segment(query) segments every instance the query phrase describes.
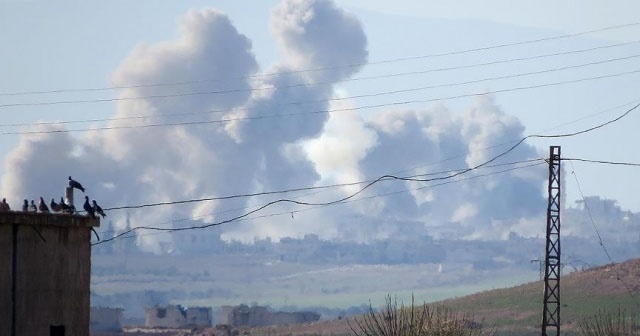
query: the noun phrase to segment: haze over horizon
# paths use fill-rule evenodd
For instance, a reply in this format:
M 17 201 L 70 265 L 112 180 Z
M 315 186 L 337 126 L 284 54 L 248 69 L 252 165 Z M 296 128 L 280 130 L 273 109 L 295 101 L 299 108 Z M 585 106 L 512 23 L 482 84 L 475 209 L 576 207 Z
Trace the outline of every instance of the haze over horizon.
M 327 240 L 369 242 L 391 238 L 404 224 L 419 222 L 428 236 L 478 240 L 506 239 L 512 234 L 527 238 L 544 235 L 548 144 L 559 144 L 567 157 L 639 163 L 638 150 L 620 143 L 632 139 L 640 113 L 631 108 L 639 102 L 635 90 L 638 45 L 626 35 L 574 34 L 607 27 L 595 24 L 560 33 L 527 26 L 501 30 L 510 23 L 454 18 L 405 18 L 361 8 L 353 2 L 314 0 L 269 2 L 269 15 L 249 26 L 236 7 L 225 3 L 236 16 L 208 6 L 200 9 L 167 8 L 158 12 L 178 18 L 176 23 L 161 19 L 162 31 L 128 45 L 127 54 L 110 56 L 113 67 L 100 63 L 109 83 L 77 80 L 47 82 L 47 86 L 32 86 L 35 80 L 9 67 L 17 61 L 0 61 L 12 79 L 0 81 L 0 93 L 25 92 L 29 94 L 0 95 L 0 109 L 11 115 L 3 125 L 4 157 L 0 193 L 17 209 L 23 198 L 60 198 L 69 174 L 84 183 L 88 194 L 106 209 L 149 204 L 209 198 L 213 200 L 134 209 L 111 209 L 107 217 L 120 231 L 129 225 L 171 228 L 222 222 L 273 203 L 245 218 L 219 226 L 223 239 L 250 242 L 268 237 L 275 240 L 312 234 Z M 633 168 L 565 161 L 566 208 L 582 198 L 573 177 L 577 177 L 586 197 L 600 194 L 605 201 L 620 198 L 621 210 L 640 211 L 631 191 L 638 183 Z M 631 110 L 625 119 L 584 135 L 554 140 L 528 140 L 494 161 L 490 161 L 529 134 L 565 134 L 587 129 L 622 115 Z M 142 234 L 136 239 L 145 250 L 160 254 L 172 241 L 172 234 Z M 568 235 L 594 237 L 592 226 L 568 224 Z M 637 31 L 639 22 L 606 22 L 612 31 Z M 382 180 L 363 190 L 365 183 L 385 175 L 414 178 Z M 617 230 L 613 223 L 603 222 L 603 229 Z M 103 39 L 102 50 L 108 52 L 110 39 Z M 240 27 L 249 29 L 256 37 L 246 35 Z M 253 197 L 224 197 L 263 193 Z M 8 4 L 20 12 L 22 5 Z M 65 92 L 34 93 L 59 89 Z M 265 42 L 275 46 L 264 51 Z M 81 37 L 71 39 L 80 46 Z M 462 171 L 458 177 L 444 177 Z

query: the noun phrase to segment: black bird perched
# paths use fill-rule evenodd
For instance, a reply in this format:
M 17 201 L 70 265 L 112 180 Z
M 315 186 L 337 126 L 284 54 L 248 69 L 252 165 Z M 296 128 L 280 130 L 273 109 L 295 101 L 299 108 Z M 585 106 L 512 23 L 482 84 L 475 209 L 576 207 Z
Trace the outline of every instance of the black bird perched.
M 37 212 L 37 208 L 38 209 L 36 205 L 35 206 L 35 201 L 33 200 L 31 200 L 30 207 L 29 206 L 29 211 L 33 212 Z
M 103 210 L 97 203 L 95 200 L 92 200 L 93 206 L 93 210 L 97 213 L 102 216 L 102 218 L 106 217 L 106 215 Z
M 65 213 L 69 213 L 71 209 L 70 208 L 64 201 L 63 197 L 61 197 L 60 204 L 61 211 Z
M 53 198 L 52 198 L 50 203 L 51 211 L 56 212 L 60 212 L 62 209 L 61 205 L 55 202 Z
M 22 211 L 24 212 L 28 212 L 29 210 L 29 204 L 27 199 L 24 199 L 23 205 L 22 207 Z
M 43 197 L 40 197 L 40 202 L 39 200 L 38 208 L 40 212 L 46 212 L 46 213 L 50 212 L 49 209 L 44 200 Z
M 75 188 L 83 192 L 83 193 L 85 192 L 85 188 L 78 182 L 74 180 L 73 180 L 71 176 L 68 177 L 69 182 L 69 186 L 73 188 Z
M 3 198 L 1 203 L 0 204 L 0 209 L 3 211 L 9 211 L 11 210 L 9 205 L 6 201 L 6 198 Z
M 95 213 L 95 212 L 92 206 L 90 205 L 88 196 L 85 196 L 85 201 L 83 207 L 84 209 L 90 217 L 94 219 L 96 218 Z

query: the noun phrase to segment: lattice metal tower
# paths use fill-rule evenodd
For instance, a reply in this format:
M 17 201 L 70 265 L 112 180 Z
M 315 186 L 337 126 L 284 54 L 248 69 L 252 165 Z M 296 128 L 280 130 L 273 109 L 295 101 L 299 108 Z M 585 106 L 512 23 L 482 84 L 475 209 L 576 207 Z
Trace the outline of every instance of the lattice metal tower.
M 561 170 L 561 151 L 560 146 L 550 146 L 548 192 L 548 198 L 546 240 L 545 272 L 544 279 L 544 298 L 542 328 L 542 336 L 547 336 L 552 335 L 559 336 L 560 332 L 560 275 L 561 267 L 560 258 L 561 254 L 560 241 L 560 218 Z

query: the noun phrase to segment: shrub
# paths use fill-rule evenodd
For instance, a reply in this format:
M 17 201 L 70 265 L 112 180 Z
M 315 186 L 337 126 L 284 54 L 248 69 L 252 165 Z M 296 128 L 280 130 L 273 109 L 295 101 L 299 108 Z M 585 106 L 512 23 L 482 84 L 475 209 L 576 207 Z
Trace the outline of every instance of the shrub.
M 581 336 L 640 336 L 640 317 L 636 314 L 628 314 L 623 310 L 618 310 L 617 314 L 604 311 L 597 312 L 593 317 L 580 320 L 578 325 Z
M 388 295 L 385 299 L 385 305 L 380 311 L 376 311 L 369 304 L 369 312 L 361 317 L 347 320 L 350 328 L 355 336 L 486 336 L 493 335 L 492 331 L 483 331 L 482 325 L 471 318 L 466 314 L 459 313 L 441 305 L 429 305 L 425 303 L 419 306 L 415 306 L 413 295 L 410 307 L 405 307 L 401 302 L 398 306 L 398 300 Z

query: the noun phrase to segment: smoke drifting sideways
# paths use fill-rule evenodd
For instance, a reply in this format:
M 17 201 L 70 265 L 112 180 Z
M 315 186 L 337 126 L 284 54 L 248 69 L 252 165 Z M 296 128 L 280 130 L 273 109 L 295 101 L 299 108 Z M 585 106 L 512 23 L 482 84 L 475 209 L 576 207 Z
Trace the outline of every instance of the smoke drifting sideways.
M 330 99 L 340 94 L 338 85 L 314 85 L 345 80 L 360 71 L 361 66 L 335 67 L 367 63 L 367 39 L 359 21 L 328 0 L 282 1 L 271 13 L 271 31 L 283 52 L 283 60 L 260 72 L 248 37 L 240 34 L 226 15 L 214 9 L 190 10 L 180 21 L 178 38 L 150 45 L 138 45 L 113 73 L 112 85 L 129 87 L 148 83 L 187 82 L 182 86 L 133 87 L 121 90 L 120 97 L 158 96 L 202 92 L 206 94 L 118 101 L 113 120 L 106 126 L 140 126 L 152 123 L 203 122 L 199 124 L 87 131 L 79 139 L 66 133 L 24 134 L 18 146 L 6 157 L 1 191 L 8 199 L 21 200 L 27 195 L 59 195 L 68 174 L 78 178 L 104 208 L 239 194 L 368 180 L 385 174 L 414 175 L 472 167 L 492 157 L 523 136 L 524 128 L 517 119 L 501 111 L 489 96 L 479 97 L 467 111 L 450 111 L 441 104 L 413 110 L 390 109 L 368 114 L 347 111 L 298 115 L 310 111 L 327 111 L 350 102 L 330 103 Z M 403 230 L 403 223 L 423 222 L 425 235 L 466 239 L 501 239 L 513 232 L 524 236 L 539 235 L 541 230 L 531 230 L 529 224 L 544 212 L 546 169 L 541 166 L 482 177 L 488 171 L 476 170 L 463 176 L 476 178 L 436 186 L 437 182 L 382 181 L 345 203 L 329 207 L 306 207 L 280 202 L 251 218 L 210 229 L 221 230 L 225 239 L 250 242 L 257 238 L 301 237 L 310 232 L 324 239 L 367 241 L 392 237 Z M 325 202 L 339 199 L 359 190 L 360 186 L 351 185 L 335 189 L 257 198 L 243 198 L 109 212 L 116 228 L 154 226 L 169 228 L 221 221 L 282 197 L 308 202 Z M 161 253 L 174 242 L 171 234 L 139 234 L 136 241 L 144 250 Z M 525 143 L 496 163 L 544 157 Z M 39 125 L 32 130 L 66 130 L 62 125 Z M 145 119 L 122 119 L 144 115 Z M 322 68 L 326 71 L 299 71 Z

